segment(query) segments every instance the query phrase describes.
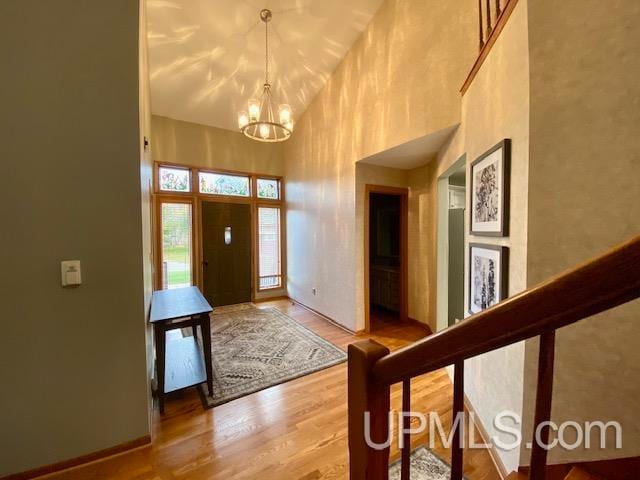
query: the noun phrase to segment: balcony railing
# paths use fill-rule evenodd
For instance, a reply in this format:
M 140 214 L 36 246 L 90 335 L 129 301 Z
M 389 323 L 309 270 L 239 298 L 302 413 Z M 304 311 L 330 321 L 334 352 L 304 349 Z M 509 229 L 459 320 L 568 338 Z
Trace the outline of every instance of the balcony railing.
M 478 22 L 479 54 L 461 90 L 462 95 L 466 92 L 504 27 L 519 0 L 478 0 Z

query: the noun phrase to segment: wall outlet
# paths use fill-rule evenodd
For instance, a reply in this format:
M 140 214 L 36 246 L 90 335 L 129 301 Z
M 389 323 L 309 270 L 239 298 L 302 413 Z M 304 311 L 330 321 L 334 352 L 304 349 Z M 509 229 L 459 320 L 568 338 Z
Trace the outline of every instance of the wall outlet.
M 315 297 L 317 294 L 317 288 L 313 287 L 315 288 L 312 288 L 312 292 Z

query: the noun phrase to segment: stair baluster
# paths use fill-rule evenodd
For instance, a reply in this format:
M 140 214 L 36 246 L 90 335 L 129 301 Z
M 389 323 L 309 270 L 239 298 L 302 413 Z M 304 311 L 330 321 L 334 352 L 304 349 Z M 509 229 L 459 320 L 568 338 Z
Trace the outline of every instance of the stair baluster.
M 537 440 L 547 445 L 549 440 L 549 434 L 550 430 L 548 425 L 541 428 L 539 438 L 536 440 L 536 432 L 539 425 L 550 420 L 553 388 L 553 379 L 555 348 L 555 330 L 541 334 L 540 338 L 535 415 L 533 439 L 531 457 L 531 466 L 529 480 L 544 480 L 546 473 L 547 450 L 540 445 Z
M 493 26 L 491 15 L 491 7 L 490 0 L 486 0 L 486 21 L 487 39 L 489 38 L 492 32 Z
M 482 6 L 482 0 L 478 0 L 479 18 L 479 49 L 481 52 L 483 48 L 485 43 L 484 40 L 483 21 Z
M 452 429 L 455 425 L 456 418 L 460 417 L 460 422 L 452 437 L 451 456 L 451 480 L 462 480 L 463 472 L 463 452 L 462 443 L 464 436 L 464 422 L 463 418 L 464 410 L 464 359 L 454 363 L 454 373 L 452 423 Z
M 407 378 L 403 380 L 402 401 L 402 410 L 405 414 L 403 417 L 403 441 L 401 455 L 401 480 L 410 480 L 410 462 L 411 446 L 410 433 L 408 433 L 411 418 L 407 415 L 411 410 L 410 394 L 411 386 L 411 378 Z

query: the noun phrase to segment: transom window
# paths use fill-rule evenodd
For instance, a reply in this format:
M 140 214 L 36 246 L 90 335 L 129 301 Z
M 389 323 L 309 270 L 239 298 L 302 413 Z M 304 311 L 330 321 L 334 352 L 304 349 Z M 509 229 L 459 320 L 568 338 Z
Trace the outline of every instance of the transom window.
M 159 167 L 159 189 L 163 191 L 176 192 L 191 192 L 191 171 L 187 169 L 164 167 Z
M 200 193 L 222 195 L 250 197 L 250 177 L 204 172 L 199 172 L 199 183 Z
M 257 197 L 263 199 L 274 199 L 276 200 L 280 198 L 280 181 L 276 179 L 271 179 L 257 178 Z
M 282 200 L 281 180 L 276 177 L 264 177 L 256 174 L 203 170 L 193 167 L 186 167 L 160 164 L 157 168 L 157 192 L 181 193 L 243 197 L 272 201 L 278 201 Z M 192 177 L 195 184 L 197 178 L 197 186 L 192 185 Z

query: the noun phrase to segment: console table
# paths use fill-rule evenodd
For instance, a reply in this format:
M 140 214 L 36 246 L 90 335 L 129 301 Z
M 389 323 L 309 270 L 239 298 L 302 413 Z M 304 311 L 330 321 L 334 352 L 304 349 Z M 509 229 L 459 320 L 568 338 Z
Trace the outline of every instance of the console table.
M 157 372 L 157 391 L 160 413 L 164 413 L 164 398 L 167 393 L 183 389 L 206 382 L 209 395 L 213 395 L 210 322 L 209 314 L 214 311 L 196 286 L 181 288 L 155 291 L 152 296 L 149 322 L 153 325 L 155 341 Z M 192 327 L 193 336 L 166 340 L 166 331 Z M 204 362 L 197 339 L 197 329 L 199 325 L 202 333 L 202 346 Z

